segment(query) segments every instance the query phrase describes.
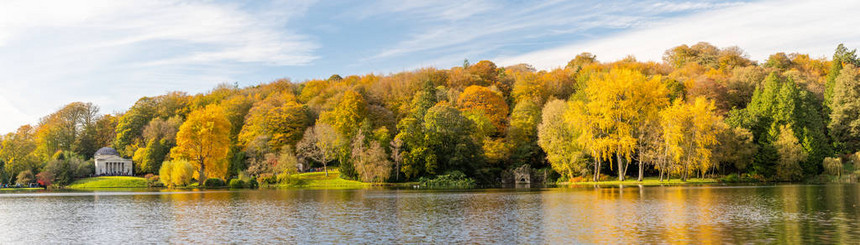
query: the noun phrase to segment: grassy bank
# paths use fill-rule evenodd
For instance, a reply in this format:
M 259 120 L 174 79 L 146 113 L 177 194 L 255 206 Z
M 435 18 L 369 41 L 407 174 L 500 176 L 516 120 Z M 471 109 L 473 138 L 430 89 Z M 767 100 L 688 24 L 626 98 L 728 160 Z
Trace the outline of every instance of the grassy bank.
M 67 187 L 69 188 L 74 189 L 104 188 L 147 188 L 146 180 L 142 177 L 122 176 L 103 176 L 99 177 L 96 177 L 80 179 L 75 181 Z
M 559 186 L 569 185 L 572 186 L 613 185 L 636 185 L 651 186 L 674 185 L 687 185 L 706 184 L 710 184 L 719 183 L 718 179 L 707 178 L 701 179 L 697 178 L 689 179 L 685 182 L 677 178 L 669 180 L 665 180 L 661 181 L 656 177 L 649 177 L 644 179 L 640 182 L 635 179 L 637 178 L 628 179 L 624 181 L 620 181 L 616 180 L 595 182 L 591 181 L 585 182 L 568 182 L 558 183 Z
M 45 188 L 37 187 L 35 188 L 0 188 L 0 192 L 9 192 L 26 191 L 33 191 L 42 190 Z
M 343 179 L 339 177 L 340 173 L 336 170 L 328 171 L 328 176 L 326 176 L 325 172 L 301 173 L 292 175 L 289 183 L 285 183 L 274 185 L 274 187 L 283 188 L 314 188 L 337 189 L 343 188 L 344 189 L 372 187 L 372 183 L 365 183 L 358 181 Z

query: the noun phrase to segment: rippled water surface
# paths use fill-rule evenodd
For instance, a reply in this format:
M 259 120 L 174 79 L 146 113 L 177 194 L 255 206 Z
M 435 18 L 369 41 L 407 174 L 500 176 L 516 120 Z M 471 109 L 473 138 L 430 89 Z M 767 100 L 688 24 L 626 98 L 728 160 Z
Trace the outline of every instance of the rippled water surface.
M 717 186 L 593 188 L 505 189 L 458 191 L 398 190 L 381 189 L 359 190 L 269 190 L 182 192 L 69 192 L 0 194 L 0 244 L 56 242 L 89 243 L 169 242 L 187 243 L 380 243 L 697 243 L 857 243 L 860 239 L 860 184 L 832 185 Z

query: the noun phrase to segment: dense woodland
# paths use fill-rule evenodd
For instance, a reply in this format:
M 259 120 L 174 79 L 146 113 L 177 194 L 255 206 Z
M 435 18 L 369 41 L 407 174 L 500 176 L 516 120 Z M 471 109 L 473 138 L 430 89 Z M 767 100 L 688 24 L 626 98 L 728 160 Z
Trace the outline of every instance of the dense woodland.
M 484 184 L 499 184 L 505 172 L 523 165 L 554 170 L 562 182 L 650 177 L 671 178 L 726 177 L 763 181 L 796 181 L 827 178 L 853 172 L 860 143 L 860 62 L 853 51 L 839 45 L 831 59 L 799 54 L 775 53 L 763 62 L 752 61 L 739 47 L 719 48 L 707 43 L 677 46 L 666 51 L 662 62 L 638 62 L 633 56 L 615 62 L 600 62 L 593 54 L 581 53 L 561 68 L 537 71 L 528 64 L 499 67 L 487 60 L 446 69 L 428 68 L 386 75 L 333 75 L 327 79 L 295 82 L 284 79 L 249 87 L 223 84 L 206 93 L 191 95 L 180 91 L 140 99 L 122 115 L 101 114 L 93 103 L 74 102 L 41 119 L 37 125 L 25 125 L 3 136 L 0 146 L 1 183 L 26 183 L 36 180 L 44 184 L 66 185 L 76 178 L 92 175 L 92 156 L 98 148 L 109 145 L 134 162 L 136 175 L 158 174 L 167 185 L 186 185 L 193 179 L 255 178 L 272 183 L 286 181 L 297 171 L 337 167 L 342 178 L 373 182 L 404 182 L 449 174 L 464 175 Z

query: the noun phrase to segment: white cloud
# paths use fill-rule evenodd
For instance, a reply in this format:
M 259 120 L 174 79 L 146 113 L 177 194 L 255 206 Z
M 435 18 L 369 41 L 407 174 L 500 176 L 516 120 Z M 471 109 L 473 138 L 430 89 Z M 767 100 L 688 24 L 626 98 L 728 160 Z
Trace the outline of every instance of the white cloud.
M 621 30 L 648 25 L 668 14 L 717 8 L 735 5 L 736 3 L 689 2 L 679 3 L 655 1 L 581 2 L 582 1 L 500 2 L 487 3 L 482 1 L 431 2 L 436 6 L 424 6 L 424 2 L 417 1 L 406 7 L 395 5 L 391 6 L 387 5 L 377 6 L 370 11 L 363 11 L 363 16 L 408 13 L 404 16 L 399 14 L 392 18 L 404 18 L 421 24 L 402 31 L 408 33 L 406 38 L 381 50 L 369 59 L 375 60 L 400 58 L 422 53 L 431 53 L 436 57 L 475 55 L 480 56 L 492 53 L 509 53 L 520 45 L 538 42 L 555 42 L 559 36 L 593 35 L 592 30 Z M 452 17 L 449 13 L 460 11 L 467 13 L 460 17 Z
M 548 69 L 562 66 L 580 52 L 590 52 L 596 54 L 600 61 L 611 61 L 620 59 L 631 54 L 641 60 L 660 61 L 665 50 L 681 44 L 693 44 L 700 41 L 706 41 L 720 47 L 724 47 L 737 45 L 747 51 L 754 60 L 765 60 L 769 54 L 777 52 L 792 52 L 807 53 L 815 57 L 830 56 L 838 43 L 844 43 L 850 47 L 860 46 L 860 33 L 855 31 L 860 24 L 860 17 L 856 14 L 860 7 L 860 2 L 850 1 L 828 0 L 824 1 L 771 1 L 728 6 L 719 9 L 662 21 L 639 29 L 614 35 L 513 56 L 504 56 L 496 59 L 501 66 L 519 63 L 529 63 L 540 69 Z
M 309 64 L 318 58 L 314 53 L 320 47 L 312 38 L 294 31 L 292 19 L 305 13 L 310 6 L 309 1 L 257 2 L 247 5 L 206 1 L 123 1 L 101 0 L 77 1 L 13 1 L 0 1 L 0 114 L 5 116 L 0 123 L 0 131 L 8 132 L 23 124 L 36 123 L 39 118 L 72 101 L 90 101 L 102 106 L 105 114 L 126 109 L 141 96 L 149 96 L 173 90 L 200 91 L 211 88 L 215 83 L 235 81 L 235 75 L 254 68 L 270 66 L 299 66 Z
M 385 0 L 383 1 L 377 1 L 369 5 L 351 12 L 346 13 L 347 16 L 351 16 L 363 19 L 378 15 L 397 14 L 405 18 L 418 19 L 422 19 L 426 21 L 434 21 L 438 20 L 451 21 L 463 20 L 499 7 L 494 1 L 480 0 L 458 1 L 411 1 Z

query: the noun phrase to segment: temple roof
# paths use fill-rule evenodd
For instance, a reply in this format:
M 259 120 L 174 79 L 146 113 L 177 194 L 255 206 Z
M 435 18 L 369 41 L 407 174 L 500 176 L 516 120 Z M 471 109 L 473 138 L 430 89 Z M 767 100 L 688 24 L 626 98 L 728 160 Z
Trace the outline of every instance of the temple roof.
M 120 154 L 114 149 L 110 147 L 103 147 L 96 151 L 95 156 L 106 156 L 111 155 L 116 156 L 120 156 Z

